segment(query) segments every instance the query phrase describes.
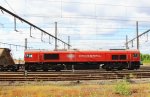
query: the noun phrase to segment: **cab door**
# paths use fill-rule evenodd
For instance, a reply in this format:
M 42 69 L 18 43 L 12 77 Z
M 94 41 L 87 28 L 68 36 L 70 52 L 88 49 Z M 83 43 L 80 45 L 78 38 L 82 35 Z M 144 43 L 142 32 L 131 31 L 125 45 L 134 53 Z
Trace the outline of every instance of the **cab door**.
M 39 60 L 39 53 L 37 52 L 25 52 L 25 54 L 24 59 L 25 57 L 25 62 L 38 62 Z
M 131 57 L 132 61 L 139 61 L 140 55 L 137 53 L 132 53 L 132 59 Z
M 39 62 L 43 62 L 44 61 L 43 56 L 43 54 L 40 50 L 38 57 L 39 55 Z

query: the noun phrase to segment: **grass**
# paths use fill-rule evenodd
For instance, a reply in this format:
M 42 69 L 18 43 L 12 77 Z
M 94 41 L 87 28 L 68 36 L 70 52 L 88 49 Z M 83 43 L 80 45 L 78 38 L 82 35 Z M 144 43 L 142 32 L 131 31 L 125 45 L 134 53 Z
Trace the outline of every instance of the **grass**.
M 131 87 L 130 83 L 125 80 L 118 82 L 115 87 L 115 92 L 118 94 L 127 96 L 131 95 L 132 91 L 131 92 Z
M 150 60 L 144 60 L 143 63 L 150 63 Z
M 143 65 L 148 66 L 150 65 L 150 60 L 146 60 L 142 61 L 143 63 Z
M 74 85 L 61 85 L 55 84 L 57 85 L 52 84 L 48 85 L 28 85 L 30 84 L 19 86 L 0 86 L 0 97 L 128 97 L 150 97 L 150 84 L 130 84 L 124 81 L 123 82 L 119 82 L 114 85 L 82 85 L 78 84 Z

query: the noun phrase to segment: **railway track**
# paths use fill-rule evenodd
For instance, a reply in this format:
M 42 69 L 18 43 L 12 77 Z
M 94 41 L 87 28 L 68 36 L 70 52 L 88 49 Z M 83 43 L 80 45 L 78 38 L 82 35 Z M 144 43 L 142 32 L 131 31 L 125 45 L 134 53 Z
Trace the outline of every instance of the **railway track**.
M 46 72 L 40 72 L 42 71 L 36 72 L 25 72 L 21 71 L 17 72 L 0 72 L 0 81 L 66 81 L 83 80 L 99 80 L 114 79 L 131 78 L 150 78 L 150 70 L 135 70 L 127 71 L 129 70 L 117 71 L 108 71 L 92 70 L 75 70 L 74 72 L 70 71 L 56 72 L 52 71 Z

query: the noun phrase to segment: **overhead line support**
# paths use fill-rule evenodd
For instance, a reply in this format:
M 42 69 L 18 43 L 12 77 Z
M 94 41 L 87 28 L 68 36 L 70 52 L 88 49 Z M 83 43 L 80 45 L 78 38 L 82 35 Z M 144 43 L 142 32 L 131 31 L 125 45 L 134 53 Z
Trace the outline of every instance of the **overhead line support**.
M 69 45 L 69 44 L 65 42 L 60 39 L 59 39 L 54 36 L 50 34 L 44 30 L 31 23 L 17 15 L 8 10 L 1 6 L 0 5 L 0 9 L 3 11 L 4 11 L 9 14 L 15 17 L 16 18 L 17 18 L 22 21 L 37 29 L 52 37 L 67 45 L 70 46 L 72 45 Z
M 150 32 L 150 29 L 149 29 L 144 32 L 140 34 L 139 33 L 138 29 L 139 31 L 138 26 L 138 22 L 136 22 L 136 34 L 137 34 L 135 38 L 132 39 L 127 42 L 126 43 L 126 44 L 131 42 L 131 43 L 135 40 L 137 40 L 137 49 L 139 49 L 139 37 L 140 37 L 145 34 L 147 33 L 147 41 L 148 39 L 148 32 Z
M 137 50 L 139 50 L 139 41 L 138 32 L 139 34 L 138 27 L 138 21 L 136 22 L 136 26 L 137 38 Z

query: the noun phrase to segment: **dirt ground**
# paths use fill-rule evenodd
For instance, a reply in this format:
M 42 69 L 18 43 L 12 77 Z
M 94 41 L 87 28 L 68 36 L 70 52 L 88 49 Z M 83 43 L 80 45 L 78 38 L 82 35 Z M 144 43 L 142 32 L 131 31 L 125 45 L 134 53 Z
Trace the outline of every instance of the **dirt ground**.
M 118 89 L 118 82 L 120 82 L 123 80 L 113 80 L 89 81 L 65 81 L 47 82 L 40 81 L 36 82 L 37 81 L 31 82 L 0 82 L 0 97 L 150 97 L 150 79 L 131 79 L 133 80 L 127 80 L 127 82 L 131 83 L 128 85 L 120 84 L 124 86 L 123 87 L 119 87 L 121 92 L 117 92 L 116 90 L 116 86 Z M 130 87 L 130 90 L 128 90 L 128 87 Z M 123 94 L 124 92 L 126 94 Z M 123 90 L 123 93 L 122 92 Z

